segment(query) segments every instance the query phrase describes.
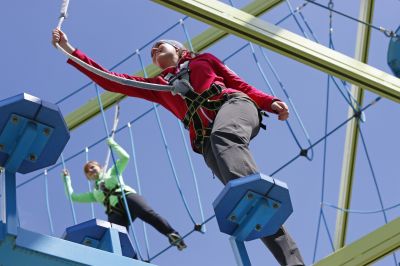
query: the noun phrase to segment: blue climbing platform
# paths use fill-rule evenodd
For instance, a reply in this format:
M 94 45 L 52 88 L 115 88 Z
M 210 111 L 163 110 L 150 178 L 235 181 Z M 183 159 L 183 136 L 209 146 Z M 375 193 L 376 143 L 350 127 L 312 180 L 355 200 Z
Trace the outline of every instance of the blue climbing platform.
M 18 172 L 24 174 L 46 167 L 55 163 L 70 138 L 69 132 L 57 105 L 42 100 L 38 98 L 25 93 L 0 101 L 0 166 L 4 167 L 10 172 Z
M 18 226 L 16 202 L 16 173 L 28 173 L 54 164 L 57 160 L 68 141 L 70 137 L 69 131 L 57 105 L 42 100 L 28 94 L 24 93 L 19 95 L 0 101 L 0 166 L 4 171 L 4 187 L 2 197 L 2 220 L 0 224 L 0 264 L 4 266 L 27 265 L 53 266 L 62 265 L 117 265 L 150 266 L 154 265 L 132 259 L 134 252 L 125 231 L 97 221 L 82 224 L 72 228 L 69 235 L 74 239 L 80 234 L 85 236 L 83 244 L 29 231 Z M 92 233 L 94 232 L 102 232 L 101 237 Z M 97 240 L 97 247 L 93 246 Z
M 392 37 L 391 37 L 388 50 L 387 59 L 388 64 L 391 69 L 393 73 L 396 77 L 400 78 L 400 30 L 400 26 L 396 31 L 396 36 Z
M 127 231 L 125 227 L 105 221 L 97 219 L 93 219 L 86 222 L 81 223 L 67 228 L 63 238 L 66 240 L 102 250 L 111 252 L 131 258 L 136 258 L 137 256 Z
M 275 234 L 293 211 L 288 189 L 286 184 L 278 180 L 260 173 L 233 180 L 228 183 L 213 203 L 217 221 L 221 232 L 231 235 L 230 240 L 238 265 L 251 265 L 247 252 L 243 242 Z

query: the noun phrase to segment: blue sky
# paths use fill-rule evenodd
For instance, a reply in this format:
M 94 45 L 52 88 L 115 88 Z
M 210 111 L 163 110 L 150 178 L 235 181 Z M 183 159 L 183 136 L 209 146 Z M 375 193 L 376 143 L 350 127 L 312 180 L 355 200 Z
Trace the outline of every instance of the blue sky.
M 50 45 L 51 31 L 57 24 L 61 1 L 17 1 L 4 2 L 0 11 L 0 23 L 2 58 L 0 65 L 2 79 L 1 100 L 25 92 L 51 102 L 57 102 L 89 81 L 86 77 L 65 63 L 65 57 Z M 123 1 L 87 0 L 70 2 L 69 15 L 63 26 L 72 44 L 85 52 L 104 66 L 111 67 L 146 44 L 185 16 L 150 1 Z M 153 207 L 183 234 L 191 230 L 193 226 L 179 197 L 154 111 L 132 124 L 142 193 Z M 307 264 L 312 264 L 321 196 L 324 144 L 314 147 L 314 159 L 310 161 L 301 157 L 274 176 L 288 184 L 295 211 L 285 224 L 299 246 Z M 396 140 L 400 132 L 398 124 L 399 108 L 393 101 L 383 99 L 365 112 L 366 120 L 361 127 L 384 206 L 388 207 L 399 203 L 398 152 L 400 145 Z M 324 135 L 328 75 L 265 49 L 290 96 L 313 143 Z M 188 249 L 182 252 L 171 249 L 154 260 L 155 265 L 234 265 L 234 260 L 228 241 L 228 236 L 219 232 L 215 219 L 207 224 L 207 234 L 194 233 L 187 238 Z M 262 173 L 270 174 L 298 154 L 299 149 L 286 124 L 278 121 L 273 115 L 265 121 L 269 130 L 261 133 L 250 145 Z M 159 115 L 177 174 L 196 221 L 201 221 L 191 172 L 177 120 L 165 110 L 160 107 Z M 18 189 L 18 206 L 22 228 L 46 234 L 51 234 L 45 199 L 44 178 L 41 176 Z M 380 209 L 377 193 L 365 151 L 360 144 L 358 151 L 351 209 L 367 211 Z M 325 202 L 337 205 L 345 135 L 345 126 L 328 138 L 325 175 Z M 67 199 L 64 194 L 59 167 L 49 173 L 50 205 L 56 236 L 60 236 L 73 222 Z M 213 215 L 212 202 L 223 187 L 218 180 L 213 178 L 200 156 L 190 152 L 198 180 L 205 217 Z M 102 118 L 98 116 L 71 133 L 71 139 L 64 152 L 65 159 L 79 152 L 105 136 Z M 247 47 L 225 63 L 251 84 L 262 90 L 270 92 L 254 62 L 251 49 Z M 357 27 L 356 22 L 333 14 L 333 40 L 336 50 L 353 57 Z M 385 224 L 381 214 L 350 214 L 347 242 L 351 242 Z M 321 44 L 328 45 L 329 16 L 326 10 L 309 5 L 302 12 Z M 399 24 L 397 12 L 400 2 L 395 0 L 382 0 L 375 2 L 374 25 L 395 30 Z M 386 55 L 389 39 L 373 29 L 370 47 L 369 64 L 390 74 L 386 61 Z M 336 87 L 331 86 L 327 130 L 331 130 L 346 119 L 348 106 Z M 141 100 L 129 98 L 121 103 L 120 127 L 124 126 L 150 108 L 152 104 Z M 230 36 L 207 50 L 223 60 L 248 42 L 234 36 Z M 94 88 L 90 86 L 58 105 L 65 116 L 97 95 Z M 87 191 L 87 183 L 82 174 L 85 152 L 67 163 L 76 192 Z M 253 265 L 277 265 L 273 258 L 259 240 L 246 244 Z M 151 228 L 147 227 L 150 241 L 150 258 L 167 245 L 167 240 Z M 266 64 L 259 49 L 255 46 L 256 54 L 273 89 L 282 100 L 287 100 Z M 316 259 L 324 257 L 332 251 L 325 227 L 321 227 Z M 336 1 L 334 8 L 354 17 L 358 16 L 359 1 Z M 267 21 L 274 23 L 289 14 L 288 6 L 284 3 L 261 17 Z M 142 69 L 136 54 L 114 71 L 125 73 L 135 73 Z M 192 19 L 186 19 L 184 24 L 192 38 L 209 27 Z M 90 204 L 74 204 L 79 223 L 91 218 Z M 106 144 L 102 143 L 89 150 L 89 158 L 103 162 L 106 155 Z M 300 144 L 306 148 L 307 142 L 293 112 L 289 121 Z M 125 182 L 137 189 L 137 184 L 133 160 L 124 173 Z M 326 207 L 324 211 L 331 236 L 335 230 L 336 210 Z M 161 37 L 186 42 L 182 27 L 178 26 Z M 131 153 L 131 145 L 128 129 L 123 129 L 115 139 Z M 294 20 L 290 17 L 279 26 L 302 35 Z M 142 253 L 146 257 L 141 223 L 135 222 Z M 145 47 L 141 53 L 145 65 L 150 64 L 149 47 Z M 387 212 L 389 222 L 400 215 L 399 207 Z M 41 172 L 17 176 L 17 185 Z M 394 265 L 393 257 L 389 256 L 374 265 Z M 95 206 L 95 217 L 106 219 L 101 205 Z M 364 103 L 368 103 L 377 96 L 366 91 Z M 112 124 L 113 108 L 107 111 L 108 127 Z M 239 7 L 251 1 L 233 1 Z M 290 3 L 295 7 L 304 2 L 295 0 Z M 329 1 L 319 1 L 325 5 Z

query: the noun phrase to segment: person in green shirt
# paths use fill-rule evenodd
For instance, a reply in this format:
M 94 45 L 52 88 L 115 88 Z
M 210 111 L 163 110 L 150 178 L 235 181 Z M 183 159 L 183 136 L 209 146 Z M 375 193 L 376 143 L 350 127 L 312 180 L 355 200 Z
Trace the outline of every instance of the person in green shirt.
M 87 179 L 94 182 L 94 187 L 92 192 L 78 194 L 74 192 L 69 172 L 66 168 L 62 171 L 62 175 L 65 187 L 66 193 L 73 201 L 82 203 L 99 202 L 105 206 L 109 222 L 124 226 L 129 229 L 129 218 L 124 206 L 121 187 L 123 187 L 132 221 L 138 218 L 151 225 L 162 234 L 166 236 L 171 244 L 177 247 L 180 251 L 187 247 L 177 230 L 176 232 L 169 223 L 149 206 L 141 195 L 137 194 L 135 190 L 129 186 L 124 184 L 122 174 L 128 164 L 129 158 L 129 154 L 118 144 L 112 138 L 108 138 L 107 143 L 113 151 L 117 154 L 119 158 L 113 166 L 105 173 L 100 164 L 96 161 L 89 161 L 84 166 L 84 172 Z M 118 174 L 120 178 L 118 183 Z

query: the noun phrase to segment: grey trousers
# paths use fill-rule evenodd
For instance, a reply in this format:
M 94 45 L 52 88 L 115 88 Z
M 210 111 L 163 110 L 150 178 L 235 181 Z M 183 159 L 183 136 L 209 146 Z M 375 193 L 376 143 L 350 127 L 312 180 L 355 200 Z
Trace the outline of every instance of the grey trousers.
M 223 184 L 227 184 L 230 180 L 250 175 L 259 172 L 255 162 L 250 152 L 249 147 L 250 140 L 258 134 L 260 121 L 259 120 L 258 111 L 254 103 L 244 93 L 235 93 L 230 95 L 227 100 L 218 112 L 214 122 L 209 140 L 204 143 L 203 154 L 206 163 Z M 276 234 L 266 237 L 261 238 L 262 242 L 268 247 L 280 265 L 291 266 L 300 265 L 304 265 L 302 257 L 296 244 L 287 231 L 282 226 Z

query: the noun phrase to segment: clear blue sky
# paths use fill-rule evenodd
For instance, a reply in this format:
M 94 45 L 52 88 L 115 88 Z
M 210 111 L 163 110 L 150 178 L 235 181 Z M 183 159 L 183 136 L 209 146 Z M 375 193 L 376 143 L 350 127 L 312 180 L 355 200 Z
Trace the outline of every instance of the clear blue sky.
M 50 45 L 51 31 L 57 24 L 61 1 L 3 1 L 0 11 L 0 24 L 2 56 L 0 62 L 2 86 L 0 97 L 2 99 L 24 92 L 55 103 L 88 82 L 87 78 L 66 63 L 65 57 Z M 184 16 L 151 1 L 101 0 L 72 1 L 70 2 L 69 15 L 63 26 L 71 42 L 107 68 L 112 66 L 148 42 Z M 183 234 L 193 228 L 179 196 L 153 111 L 133 125 L 137 158 L 143 194 L 157 211 L 167 218 L 174 227 Z M 323 142 L 314 148 L 314 158 L 311 162 L 301 157 L 274 176 L 289 185 L 295 211 L 285 224 L 299 246 L 307 264 L 312 263 L 320 204 L 323 169 Z M 383 99 L 365 113 L 367 121 L 361 126 L 385 208 L 399 203 L 399 143 L 397 139 L 400 133 L 398 122 L 400 111 L 397 104 L 387 99 Z M 326 74 L 272 52 L 266 51 L 290 95 L 313 142 L 324 135 L 326 99 Z M 154 260 L 155 264 L 164 266 L 235 265 L 227 235 L 219 233 L 215 220 L 207 225 L 207 234 L 193 233 L 186 241 L 189 247 L 183 253 L 173 249 Z M 261 131 L 251 146 L 260 169 L 264 174 L 270 174 L 297 155 L 299 150 L 285 123 L 279 122 L 273 115 L 266 120 L 268 132 Z M 45 201 L 44 180 L 42 176 L 18 189 L 18 206 L 22 228 L 50 235 L 50 230 Z M 159 112 L 177 173 L 195 219 L 201 221 L 191 173 L 176 119 L 161 107 Z M 359 145 L 351 208 L 359 210 L 376 210 L 380 207 L 373 179 L 363 147 Z M 325 201 L 337 205 L 345 135 L 344 126 L 327 140 Z M 73 222 L 59 173 L 61 168 L 49 172 L 50 202 L 56 236 L 60 236 Z M 200 156 L 191 153 L 198 179 L 205 216 L 213 215 L 212 202 L 223 187 L 218 180 L 213 178 Z M 105 135 L 100 115 L 71 133 L 71 139 L 64 152 L 66 158 L 94 143 Z M 333 37 L 335 48 L 346 55 L 353 56 L 357 24 L 338 15 L 333 15 Z M 256 67 L 249 46 L 226 63 L 247 81 L 260 89 L 269 91 Z M 350 214 L 348 244 L 384 224 L 383 214 Z M 375 1 L 374 25 L 397 29 L 400 2 L 395 0 Z M 303 13 L 320 42 L 326 45 L 328 40 L 328 11 L 309 4 Z M 369 64 L 386 72 L 391 72 L 385 62 L 389 38 L 374 30 L 372 34 L 369 59 Z M 336 88 L 331 86 L 329 107 L 328 130 L 332 129 L 346 119 L 348 106 Z M 121 127 L 151 107 L 151 103 L 131 98 L 121 102 Z M 275 260 L 259 241 L 252 241 L 246 245 L 253 265 L 276 265 Z M 208 50 L 223 60 L 247 42 L 231 35 Z M 85 157 L 83 153 L 66 164 L 72 174 L 73 185 L 77 192 L 85 192 L 88 185 L 81 172 Z M 94 86 L 90 86 L 59 105 L 65 116 L 95 96 Z M 148 226 L 151 257 L 167 245 L 166 239 Z M 331 248 L 325 228 L 321 227 L 317 256 L 317 260 L 331 253 Z M 358 18 L 359 1 L 336 1 L 335 8 Z M 288 6 L 284 3 L 262 17 L 267 21 L 275 23 L 289 13 Z M 114 71 L 134 74 L 141 69 L 138 57 L 134 56 Z M 286 99 L 256 46 L 257 54 L 275 91 L 282 100 Z M 192 38 L 209 26 L 189 18 L 185 23 Z M 78 221 L 82 222 L 91 218 L 90 204 L 75 204 Z M 103 162 L 106 155 L 106 144 L 100 144 L 89 151 L 89 158 Z M 185 35 L 179 25 L 161 38 L 185 41 Z M 335 229 L 336 211 L 330 208 L 324 208 L 331 236 Z M 133 162 L 124 173 L 125 182 L 137 189 Z M 289 120 L 303 147 L 307 143 L 293 114 Z M 115 139 L 131 152 L 128 130 L 123 130 Z M 302 34 L 294 20 L 290 18 L 280 25 L 287 29 Z M 143 255 L 144 245 L 141 223 L 135 222 Z M 399 217 L 400 208 L 386 212 L 389 221 Z M 375 265 L 394 265 L 393 257 L 389 256 Z M 95 211 L 96 217 L 106 219 L 101 205 L 97 205 Z M 148 47 L 141 52 L 146 66 L 150 63 Z M 18 184 L 39 173 L 17 176 Z M 377 96 L 366 91 L 365 104 Z M 109 127 L 111 127 L 113 112 L 107 111 Z M 236 0 L 235 5 L 242 6 L 251 1 Z M 293 0 L 291 5 L 298 6 L 303 1 Z

